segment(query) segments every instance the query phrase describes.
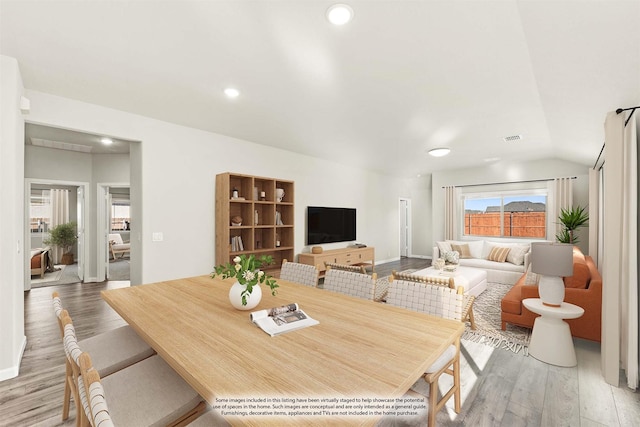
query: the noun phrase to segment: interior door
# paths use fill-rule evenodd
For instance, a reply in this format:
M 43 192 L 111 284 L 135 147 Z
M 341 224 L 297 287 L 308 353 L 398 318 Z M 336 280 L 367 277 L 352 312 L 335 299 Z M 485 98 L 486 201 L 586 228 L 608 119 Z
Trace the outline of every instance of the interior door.
M 112 196 L 109 192 L 109 187 L 104 187 L 105 195 L 105 213 L 104 217 L 106 218 L 105 227 L 103 231 L 107 247 L 105 251 L 105 278 L 108 279 L 109 277 L 109 265 L 110 253 L 108 248 L 109 246 L 109 234 L 111 229 L 112 215 L 112 208 L 111 210 L 112 202 Z
M 400 257 L 409 257 L 410 233 L 410 217 L 409 200 L 405 199 L 400 199 L 400 207 L 399 211 L 400 223 Z
M 84 282 L 85 259 L 84 255 L 85 243 L 84 239 L 85 237 L 85 227 L 84 220 L 85 212 L 84 187 L 80 185 L 77 189 L 77 237 L 78 237 L 77 244 L 78 275 L 81 282 Z

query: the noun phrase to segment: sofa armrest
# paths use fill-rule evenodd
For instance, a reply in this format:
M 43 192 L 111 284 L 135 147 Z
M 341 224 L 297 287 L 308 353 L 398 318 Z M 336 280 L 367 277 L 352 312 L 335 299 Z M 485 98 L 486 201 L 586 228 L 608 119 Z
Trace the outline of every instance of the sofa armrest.
M 540 298 L 539 293 L 538 286 L 536 285 L 522 285 L 521 288 L 521 296 L 522 300 L 529 298 Z
M 440 258 L 440 255 L 438 246 L 434 246 L 433 248 L 432 257 L 432 262 L 436 260 L 438 258 Z
M 531 261 L 530 258 L 531 251 L 528 252 L 524 254 L 524 269 L 525 273 L 527 272 Z

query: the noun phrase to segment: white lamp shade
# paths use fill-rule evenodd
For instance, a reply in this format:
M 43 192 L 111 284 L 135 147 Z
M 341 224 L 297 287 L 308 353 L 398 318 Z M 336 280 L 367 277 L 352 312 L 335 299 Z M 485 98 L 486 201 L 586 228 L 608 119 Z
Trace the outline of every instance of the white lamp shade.
M 535 242 L 531 244 L 531 271 L 538 274 L 550 276 L 560 276 L 565 277 L 573 275 L 573 245 L 569 244 L 542 242 Z

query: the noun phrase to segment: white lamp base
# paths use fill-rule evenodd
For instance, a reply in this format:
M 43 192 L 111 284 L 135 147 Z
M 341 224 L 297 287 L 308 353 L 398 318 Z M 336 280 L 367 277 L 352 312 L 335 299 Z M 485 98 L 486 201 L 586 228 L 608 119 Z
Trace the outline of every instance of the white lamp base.
M 540 298 L 545 306 L 560 307 L 564 299 L 565 293 L 565 289 L 563 279 L 557 276 L 546 276 L 544 275 L 540 277 L 538 286 Z

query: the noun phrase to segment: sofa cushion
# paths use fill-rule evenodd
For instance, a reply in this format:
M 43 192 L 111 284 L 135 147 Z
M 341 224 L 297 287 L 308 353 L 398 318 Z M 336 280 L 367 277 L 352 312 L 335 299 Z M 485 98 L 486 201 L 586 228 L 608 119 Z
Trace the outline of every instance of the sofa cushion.
M 469 246 L 468 244 L 451 244 L 451 247 L 453 251 L 457 251 L 459 254 L 459 258 L 462 259 L 467 259 L 472 258 Z
M 524 267 L 523 265 L 517 266 L 510 263 L 504 262 L 502 263 L 485 259 L 480 259 L 473 258 L 469 259 L 460 259 L 460 265 L 488 270 L 499 270 L 503 271 L 520 273 L 521 275 L 525 273 Z
M 487 258 L 488 260 L 493 261 L 504 263 L 510 250 L 510 248 L 498 246 L 494 246 L 491 250 Z

